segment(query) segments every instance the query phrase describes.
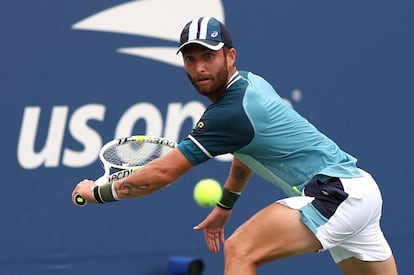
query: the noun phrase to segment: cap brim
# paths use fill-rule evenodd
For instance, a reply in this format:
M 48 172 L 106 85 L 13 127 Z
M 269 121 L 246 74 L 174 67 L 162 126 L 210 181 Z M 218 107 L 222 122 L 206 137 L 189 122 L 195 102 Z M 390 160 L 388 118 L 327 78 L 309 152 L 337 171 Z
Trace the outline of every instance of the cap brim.
M 185 47 L 188 45 L 193 44 L 197 44 L 205 47 L 212 50 L 216 51 L 221 49 L 224 45 L 224 43 L 223 42 L 219 42 L 208 40 L 191 40 L 186 42 L 179 47 L 177 51 L 177 54 Z

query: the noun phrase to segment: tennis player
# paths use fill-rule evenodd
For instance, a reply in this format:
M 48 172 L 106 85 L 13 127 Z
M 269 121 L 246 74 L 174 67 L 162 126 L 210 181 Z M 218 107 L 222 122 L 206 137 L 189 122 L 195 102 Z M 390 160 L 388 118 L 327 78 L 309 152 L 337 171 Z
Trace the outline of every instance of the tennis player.
M 283 101 L 271 85 L 261 77 L 250 72 L 236 70 L 236 53 L 229 31 L 222 23 L 212 17 L 203 17 L 192 20 L 182 30 L 178 52 L 182 53 L 186 73 L 197 91 L 212 102 L 189 135 L 170 153 L 150 163 L 130 176 L 112 184 L 112 194 L 107 192 L 99 201 L 107 202 L 150 194 L 166 186 L 194 167 L 218 155 L 231 153 L 234 157 L 223 191 L 222 199 L 211 212 L 194 230 L 203 231 L 208 249 L 216 254 L 224 244 L 225 275 L 255 275 L 257 267 L 282 258 L 328 250 L 343 273 L 351 275 L 397 275 L 397 269 L 393 255 L 380 227 L 382 200 L 380 191 L 373 177 L 365 171 L 357 167 L 355 158 L 339 148 L 337 144 L 322 133 Z M 246 185 L 253 172 L 282 189 L 286 193 L 287 198 L 276 201 L 258 212 L 243 224 L 229 237 L 225 239 L 224 228 L 231 215 L 233 206 Z M 78 193 L 91 203 L 97 203 L 92 190 L 95 186 L 94 181 L 84 180 L 77 185 L 73 194 Z

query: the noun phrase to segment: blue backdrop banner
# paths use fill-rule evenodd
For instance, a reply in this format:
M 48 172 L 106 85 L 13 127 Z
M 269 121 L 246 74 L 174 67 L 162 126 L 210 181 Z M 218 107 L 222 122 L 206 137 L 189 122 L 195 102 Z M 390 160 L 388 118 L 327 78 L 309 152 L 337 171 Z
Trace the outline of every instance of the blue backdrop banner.
M 225 22 L 232 34 L 238 56 L 237 67 L 242 70 L 249 70 L 264 76 L 294 108 L 359 160 L 359 166 L 373 174 L 381 188 L 384 198 L 382 227 L 393 249 L 401 274 L 410 274 L 414 227 L 409 215 L 414 187 L 411 177 L 414 133 L 414 34 L 414 3 L 410 1 L 328 1 L 142 0 L 138 1 L 48 0 L 1 0 L 0 5 L 0 79 L 3 152 L 0 157 L 4 173 L 0 204 L 1 235 L 0 274 L 127 274 L 164 275 L 167 271 L 168 260 L 174 256 L 202 259 L 205 275 L 221 274 L 223 269 L 223 254 L 209 254 L 202 235 L 191 229 L 209 213 L 209 209 L 199 207 L 192 199 L 194 184 L 203 178 L 213 178 L 223 183 L 229 167 L 228 159 L 213 160 L 198 167 L 167 188 L 150 196 L 101 206 L 75 207 L 71 202 L 71 192 L 76 183 L 85 178 L 95 179 L 103 173 L 98 160 L 98 151 L 103 144 L 111 139 L 135 134 L 150 134 L 179 140 L 188 134 L 208 103 L 195 91 L 184 72 L 180 55 L 176 55 L 179 35 L 184 24 L 196 16 L 211 15 Z M 227 236 L 255 212 L 283 196 L 282 192 L 270 184 L 254 176 L 239 201 L 226 230 Z M 258 274 L 341 274 L 327 252 L 274 262 L 258 269 Z

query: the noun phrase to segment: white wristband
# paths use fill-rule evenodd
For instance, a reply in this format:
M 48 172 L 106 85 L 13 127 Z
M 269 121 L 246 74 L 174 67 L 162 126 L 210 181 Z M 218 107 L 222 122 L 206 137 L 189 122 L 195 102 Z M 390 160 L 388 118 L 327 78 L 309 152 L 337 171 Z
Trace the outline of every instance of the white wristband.
M 120 199 L 118 196 L 116 191 L 114 185 L 115 182 L 114 181 L 111 185 L 112 195 L 113 196 L 115 200 L 119 201 Z

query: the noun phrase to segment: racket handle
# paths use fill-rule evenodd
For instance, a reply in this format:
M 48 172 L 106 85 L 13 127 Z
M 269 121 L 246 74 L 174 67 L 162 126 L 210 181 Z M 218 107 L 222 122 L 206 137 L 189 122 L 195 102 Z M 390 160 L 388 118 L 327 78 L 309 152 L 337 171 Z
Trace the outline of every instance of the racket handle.
M 76 205 L 82 207 L 86 205 L 87 203 L 87 201 L 79 194 L 75 194 L 74 199 L 74 203 L 75 201 Z M 108 182 L 108 178 L 107 176 L 103 176 L 94 181 L 96 185 L 102 185 Z
M 87 201 L 79 194 L 75 194 L 74 199 L 74 203 L 75 201 L 76 205 L 82 207 L 86 205 L 87 203 Z

